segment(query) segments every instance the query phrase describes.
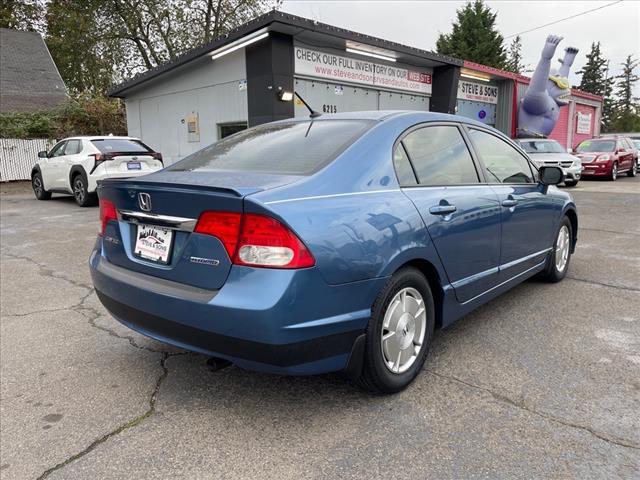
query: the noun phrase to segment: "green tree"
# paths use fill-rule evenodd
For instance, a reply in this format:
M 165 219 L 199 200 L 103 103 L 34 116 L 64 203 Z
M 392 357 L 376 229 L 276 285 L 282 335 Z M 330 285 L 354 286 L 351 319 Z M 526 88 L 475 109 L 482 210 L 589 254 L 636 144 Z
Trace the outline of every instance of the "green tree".
M 129 66 L 134 71 L 153 68 L 167 61 L 175 58 L 186 51 L 227 33 L 238 26 L 280 4 L 280 0 L 100 0 L 101 5 L 97 20 L 101 29 L 109 32 L 112 37 L 122 40 L 124 49 L 129 55 Z
M 48 6 L 46 18 L 46 43 L 59 71 L 71 93 L 87 93 L 95 95 L 102 95 L 114 81 L 119 80 L 115 66 L 123 64 L 125 57 L 119 41 L 100 29 L 97 20 L 98 10 L 101 6 L 103 0 L 51 0 Z
M 521 38 L 518 34 L 514 39 L 509 46 L 507 53 L 507 58 L 504 69 L 518 74 L 522 73 L 522 70 L 524 67 L 522 63 L 522 47 Z
M 469 1 L 462 9 L 457 10 L 457 19 L 453 22 L 451 34 L 440 34 L 436 44 L 437 52 L 443 54 L 499 68 L 504 68 L 506 61 L 506 54 L 503 45 L 503 36 L 496 30 L 495 23 L 497 14 L 492 13 L 491 9 L 484 4 L 482 0 Z
M 602 116 L 602 128 L 606 133 L 610 128 L 614 111 L 614 105 L 612 97 L 614 78 L 609 75 L 609 70 L 608 61 L 602 54 L 599 41 L 591 44 L 591 49 L 587 56 L 587 61 L 583 68 L 576 73 L 581 76 L 581 84 L 577 87 L 581 90 L 604 97 Z
M 639 98 L 633 96 L 634 87 L 640 77 L 634 72 L 640 63 L 630 54 L 622 64 L 622 73 L 615 77 L 618 81 L 616 84 L 616 93 L 615 108 L 611 125 L 612 131 L 627 132 L 631 132 L 640 131 L 640 107 L 638 103 Z
M 72 93 L 86 92 L 101 95 L 111 85 L 173 59 L 190 49 L 203 44 L 264 12 L 270 7 L 279 5 L 279 0 L 49 0 L 46 17 L 46 42 L 65 82 Z
M 0 28 L 8 28 L 29 31 L 41 31 L 44 25 L 43 18 L 45 9 L 44 0 L 2 0 L 0 3 Z
M 188 50 L 226 33 L 270 8 L 279 5 L 280 0 L 49 0 L 46 18 L 47 44 L 65 82 L 73 92 L 89 92 L 100 95 L 110 85 L 176 58 Z

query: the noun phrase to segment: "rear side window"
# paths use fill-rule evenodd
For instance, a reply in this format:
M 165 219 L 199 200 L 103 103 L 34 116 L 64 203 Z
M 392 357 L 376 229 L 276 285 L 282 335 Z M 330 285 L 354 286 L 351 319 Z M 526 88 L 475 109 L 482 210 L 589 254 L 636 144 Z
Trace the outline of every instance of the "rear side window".
M 416 185 L 417 183 L 412 167 L 402 144 L 400 142 L 396 147 L 393 160 L 398 179 L 399 184 L 403 186 L 408 185 Z
M 111 138 L 107 139 L 95 139 L 90 142 L 102 153 L 111 153 L 115 152 L 122 153 L 142 153 L 151 152 L 152 150 L 141 142 L 136 140 L 126 139 Z
M 64 152 L 65 155 L 74 155 L 79 153 L 82 149 L 82 145 L 81 140 L 69 140 L 66 145 Z
M 359 137 L 371 126 L 373 122 L 356 120 L 318 120 L 311 121 L 269 124 L 252 128 L 223 139 L 187 157 L 169 168 L 174 171 L 226 170 L 250 171 L 298 175 L 308 175 L 327 164 Z
M 528 160 L 519 153 L 515 148 L 499 138 L 488 133 L 470 128 L 470 135 L 476 150 L 483 162 L 489 183 L 534 183 L 533 174 Z
M 458 128 L 454 126 L 435 126 L 421 128 L 410 133 L 402 140 L 417 175 L 420 185 L 448 185 L 471 184 L 479 183 L 479 179 L 470 153 Z

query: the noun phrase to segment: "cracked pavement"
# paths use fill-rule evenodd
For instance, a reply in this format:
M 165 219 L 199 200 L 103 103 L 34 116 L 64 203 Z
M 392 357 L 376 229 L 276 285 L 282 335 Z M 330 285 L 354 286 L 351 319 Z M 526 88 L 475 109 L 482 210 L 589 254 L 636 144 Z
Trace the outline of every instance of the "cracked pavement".
M 98 226 L 98 210 L 78 208 L 70 197 L 57 196 L 49 202 L 37 202 L 26 185 L 3 185 L 0 198 L 1 298 L 0 345 L 0 475 L 1 479 L 169 478 L 209 479 L 282 478 L 636 478 L 640 469 L 640 179 L 621 178 L 618 182 L 582 182 L 573 190 L 580 216 L 579 245 L 566 280 L 554 286 L 530 280 L 436 334 L 425 369 L 407 390 L 395 396 L 371 396 L 351 386 L 338 374 L 313 377 L 281 377 L 228 368 L 212 373 L 203 356 L 176 349 L 137 334 L 111 319 L 97 299 L 90 283 L 87 261 Z

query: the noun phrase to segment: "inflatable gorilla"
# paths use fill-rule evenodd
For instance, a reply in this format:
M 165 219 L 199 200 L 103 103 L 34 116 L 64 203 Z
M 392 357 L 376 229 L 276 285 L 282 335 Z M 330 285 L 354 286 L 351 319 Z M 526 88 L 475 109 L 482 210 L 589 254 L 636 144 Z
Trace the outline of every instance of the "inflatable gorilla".
M 568 104 L 571 89 L 568 79 L 569 71 L 575 59 L 578 49 L 571 47 L 566 48 L 564 58 L 558 60 L 561 64 L 559 69 L 551 69 L 551 61 L 562 38 L 558 36 L 548 35 L 540 60 L 535 70 L 526 93 L 519 106 L 517 136 L 521 138 L 528 137 L 546 137 L 551 133 L 559 117 L 560 108 Z

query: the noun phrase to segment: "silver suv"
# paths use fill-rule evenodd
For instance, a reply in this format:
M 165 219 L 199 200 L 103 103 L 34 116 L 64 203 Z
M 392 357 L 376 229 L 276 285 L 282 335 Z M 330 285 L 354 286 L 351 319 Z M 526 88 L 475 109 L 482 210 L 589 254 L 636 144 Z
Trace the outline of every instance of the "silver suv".
M 565 186 L 570 187 L 576 186 L 582 175 L 582 164 L 579 158 L 567 152 L 560 143 L 555 140 L 550 139 L 532 138 L 524 138 L 516 140 L 524 150 L 528 153 L 531 159 L 538 167 L 545 166 L 556 166 L 561 168 L 565 176 Z

